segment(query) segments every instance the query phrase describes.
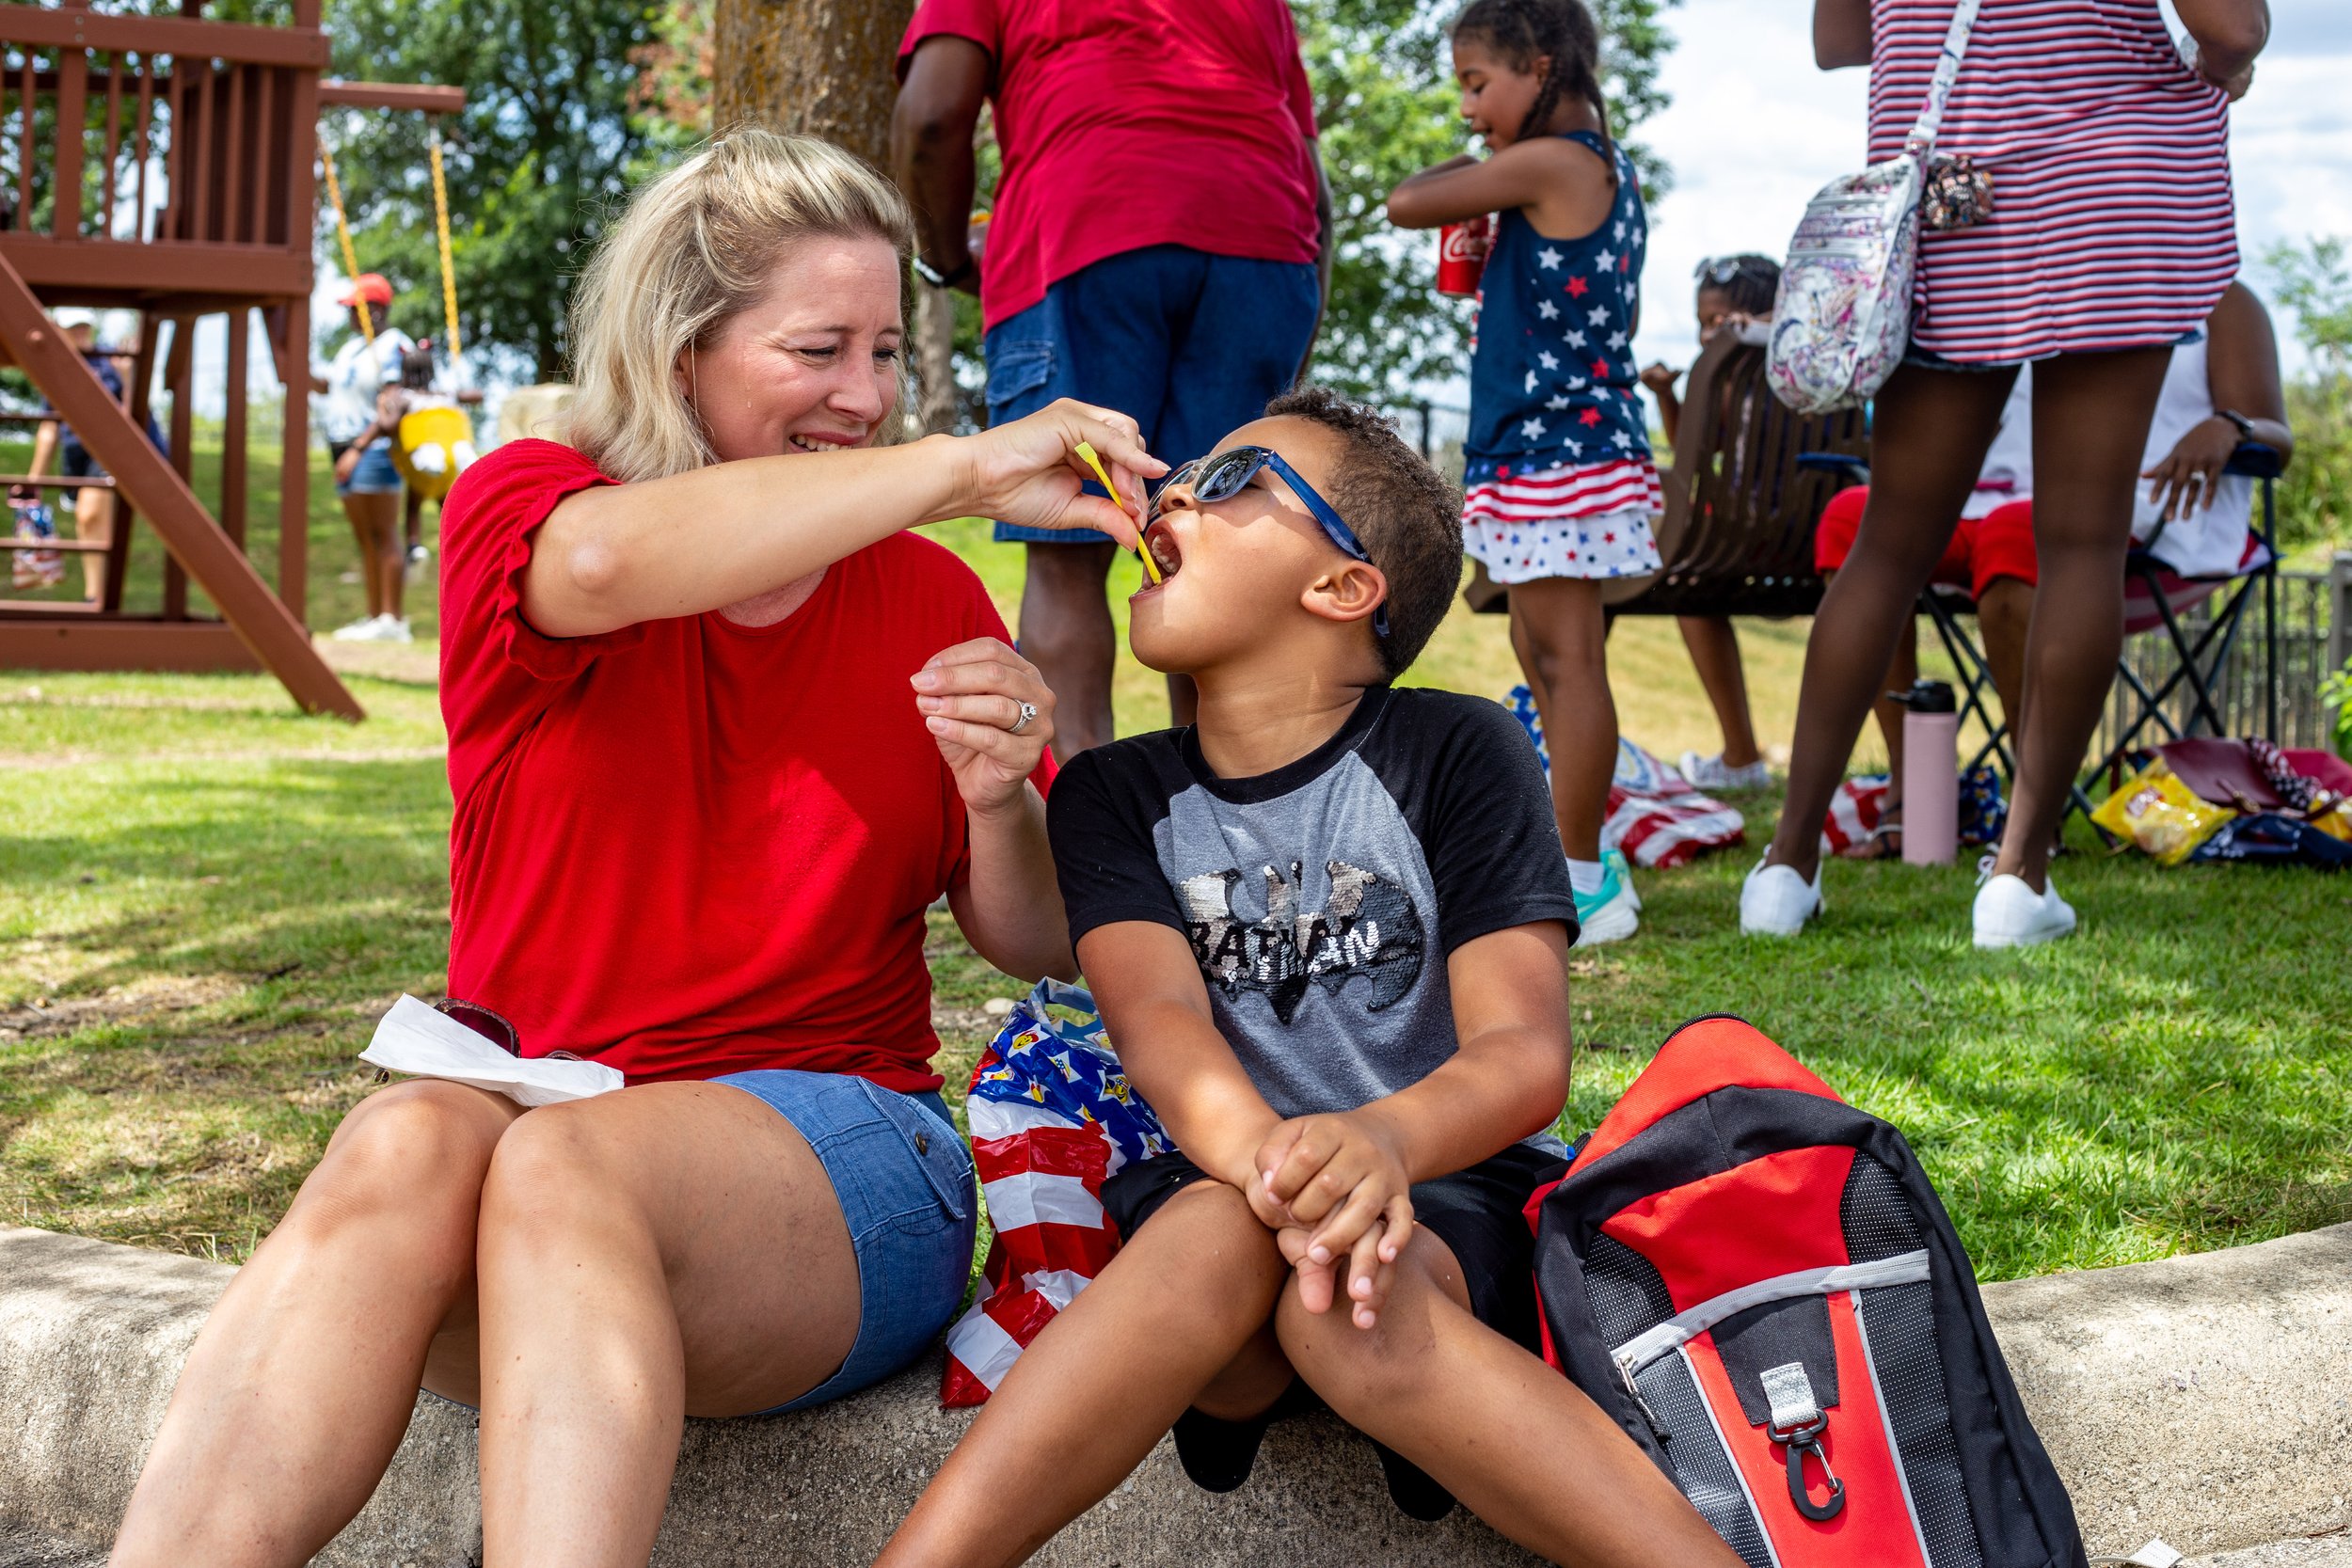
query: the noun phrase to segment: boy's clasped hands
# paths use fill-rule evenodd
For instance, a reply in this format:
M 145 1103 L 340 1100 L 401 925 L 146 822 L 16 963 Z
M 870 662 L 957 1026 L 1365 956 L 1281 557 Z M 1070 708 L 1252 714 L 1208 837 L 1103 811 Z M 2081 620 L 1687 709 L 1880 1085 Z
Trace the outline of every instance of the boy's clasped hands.
M 1375 1105 L 1350 1112 L 1307 1116 L 1279 1122 L 1254 1156 L 1257 1178 L 1245 1191 L 1254 1214 L 1274 1231 L 1282 1256 L 1295 1271 L 1301 1305 L 1313 1313 L 1327 1312 L 1339 1295 L 1343 1271 L 1354 1324 L 1371 1330 L 1393 1283 L 1395 1264 L 1411 1237 L 1413 1210 L 1399 1132 Z

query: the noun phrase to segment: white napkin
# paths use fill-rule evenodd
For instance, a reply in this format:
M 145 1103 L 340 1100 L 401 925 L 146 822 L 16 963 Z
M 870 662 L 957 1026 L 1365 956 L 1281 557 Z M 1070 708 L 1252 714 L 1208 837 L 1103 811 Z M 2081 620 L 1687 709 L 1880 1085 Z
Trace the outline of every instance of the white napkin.
M 624 1087 L 624 1074 L 612 1067 L 586 1060 L 516 1057 L 481 1035 L 412 996 L 403 995 L 380 1021 L 370 1045 L 359 1058 L 392 1072 L 453 1081 L 505 1095 L 527 1108 L 583 1099 Z

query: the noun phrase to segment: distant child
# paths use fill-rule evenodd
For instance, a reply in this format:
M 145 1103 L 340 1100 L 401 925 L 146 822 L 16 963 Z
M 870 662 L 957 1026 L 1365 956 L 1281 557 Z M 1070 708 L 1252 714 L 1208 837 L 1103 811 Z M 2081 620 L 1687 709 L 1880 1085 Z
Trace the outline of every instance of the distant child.
M 478 452 L 470 439 L 421 441 L 412 447 L 403 442 L 402 422 L 408 414 L 427 409 L 459 410 L 459 400 L 434 390 L 436 364 L 432 341 L 425 339 L 401 354 L 399 378 L 379 390 L 374 417 L 338 458 L 337 472 L 340 480 L 356 468 L 366 450 L 380 438 L 394 448 L 412 474 L 453 479 L 472 464 Z M 410 582 L 418 579 L 430 552 L 421 542 L 421 507 L 426 497 L 417 484 L 405 485 L 405 560 Z
M 1287 395 L 1164 485 L 1143 540 L 1167 579 L 1134 595 L 1130 641 L 1143 664 L 1199 683 L 1198 723 L 1078 752 L 1057 780 L 1048 822 L 1075 951 L 1127 1071 L 1182 1150 L 1123 1166 L 1101 1191 L 1123 1243 L 1094 1281 L 1027 1347 L 879 1560 L 886 1568 L 977 1568 L 1020 1562 L 1122 1481 L 1171 1428 L 1187 1474 L 1215 1492 L 1243 1484 L 1269 1422 L 1319 1400 L 1381 1446 L 1392 1497 L 1416 1517 L 1438 1518 L 1460 1499 L 1509 1537 L 1560 1563 L 1738 1568 L 1732 1556 L 1657 1468 L 1570 1382 L 1540 1362 L 1525 1201 L 1563 1164 L 1549 1132 L 1568 1088 L 1571 1048 L 1565 966 L 1576 911 L 1535 758 L 1505 709 L 1486 699 L 1393 686 L 1446 613 L 1460 574 L 1458 510 L 1452 489 L 1373 413 L 1311 388 Z
M 1497 212 L 1473 349 L 1464 545 L 1510 593 L 1512 639 L 1551 748 L 1554 802 L 1583 930 L 1580 945 L 1622 940 L 1637 930 L 1639 901 L 1617 863 L 1603 864 L 1600 838 L 1617 750 L 1617 721 L 1607 673 L 1603 583 L 1661 569 L 1652 523 L 1663 507 L 1631 350 L 1647 229 L 1631 160 L 1608 135 L 1595 24 L 1581 0 L 1473 0 L 1456 23 L 1452 40 L 1463 116 L 1492 150 L 1483 162 L 1467 154 L 1406 180 L 1388 198 L 1391 220 L 1406 228 L 1433 228 Z
M 1756 740 L 1740 646 L 1729 616 L 1678 616 L 1677 626 L 1719 723 L 1723 749 L 1708 757 L 1687 750 L 1680 759 L 1679 771 L 1699 789 L 1730 791 L 1767 788 L 1771 775 Z M 1760 342 L 1773 309 L 1782 267 L 1772 258 L 1751 253 L 1701 261 L 1695 272 L 1695 310 L 1702 349 L 1726 334 Z M 1640 380 L 1658 401 L 1662 430 L 1670 446 L 1678 445 L 1681 402 L 1675 388 L 1682 373 L 1660 362 L 1643 370 Z M 1720 412 L 1724 420 L 1737 419 L 1746 411 L 1724 408 Z

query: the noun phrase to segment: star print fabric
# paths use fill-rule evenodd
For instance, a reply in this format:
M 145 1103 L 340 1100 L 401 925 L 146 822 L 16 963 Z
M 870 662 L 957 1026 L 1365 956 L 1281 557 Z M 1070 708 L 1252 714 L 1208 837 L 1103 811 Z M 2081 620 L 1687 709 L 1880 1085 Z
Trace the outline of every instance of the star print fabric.
M 1606 465 L 1597 476 L 1590 468 L 1570 468 L 1534 477 L 1528 483 L 1496 481 L 1470 487 L 1465 506 L 1465 551 L 1486 565 L 1491 580 L 1507 586 L 1549 578 L 1613 578 L 1658 573 L 1662 563 L 1651 526 L 1660 487 L 1654 465 Z M 1644 479 L 1650 498 L 1620 510 L 1589 516 L 1561 516 L 1550 515 L 1557 502 L 1544 499 L 1546 483 L 1574 483 L 1591 478 L 1606 484 L 1613 473 L 1619 489 L 1640 494 Z
M 1473 351 L 1470 429 L 1466 447 L 1466 483 L 1473 488 L 1582 467 L 1651 466 L 1645 405 L 1639 397 L 1631 341 L 1646 244 L 1646 220 L 1636 172 L 1623 150 L 1585 131 L 1566 135 L 1609 162 L 1616 172 L 1617 192 L 1611 213 L 1597 229 L 1581 239 L 1560 240 L 1539 235 L 1518 209 L 1501 214 L 1484 277 Z M 1590 511 L 1560 514 L 1568 518 L 1624 508 L 1626 500 L 1595 493 Z

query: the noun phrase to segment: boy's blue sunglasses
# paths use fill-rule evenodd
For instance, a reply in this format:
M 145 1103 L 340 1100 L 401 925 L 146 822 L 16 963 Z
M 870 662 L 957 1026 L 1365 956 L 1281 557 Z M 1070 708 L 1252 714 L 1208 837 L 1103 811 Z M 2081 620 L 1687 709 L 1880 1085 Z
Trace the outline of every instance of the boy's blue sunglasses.
M 1214 504 L 1239 495 L 1258 473 L 1270 467 L 1292 490 L 1337 547 L 1356 561 L 1375 564 L 1351 527 L 1277 451 L 1260 446 L 1237 446 L 1182 465 L 1166 478 L 1157 494 L 1161 498 L 1182 483 L 1200 504 Z M 1375 635 L 1385 640 L 1391 634 L 1385 601 L 1374 610 L 1372 623 Z M 1159 503 L 1155 499 L 1152 520 L 1156 520 Z

